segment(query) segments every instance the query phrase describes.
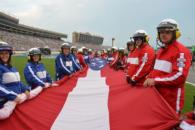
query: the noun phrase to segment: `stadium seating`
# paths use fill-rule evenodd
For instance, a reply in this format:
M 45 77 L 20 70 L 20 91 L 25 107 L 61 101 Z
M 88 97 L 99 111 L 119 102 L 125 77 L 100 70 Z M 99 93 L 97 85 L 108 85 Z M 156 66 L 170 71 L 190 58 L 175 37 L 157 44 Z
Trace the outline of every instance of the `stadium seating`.
M 21 34 L 5 31 L 0 30 L 0 39 L 3 41 L 7 42 L 13 46 L 14 50 L 19 51 L 24 51 L 29 49 L 33 47 L 45 47 L 47 46 L 53 51 L 59 50 L 60 46 L 64 41 L 60 39 L 53 39 L 41 37 L 27 35 Z

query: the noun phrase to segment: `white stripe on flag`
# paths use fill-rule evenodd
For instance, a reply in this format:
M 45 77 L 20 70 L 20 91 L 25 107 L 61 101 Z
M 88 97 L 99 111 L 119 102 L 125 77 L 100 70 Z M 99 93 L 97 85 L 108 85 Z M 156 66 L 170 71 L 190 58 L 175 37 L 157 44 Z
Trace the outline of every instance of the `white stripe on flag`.
M 109 88 L 106 84 L 105 79 L 100 76 L 100 71 L 94 71 L 89 69 L 88 72 L 87 77 L 83 78 L 79 78 L 76 86 L 71 93 L 68 94 L 67 100 L 62 109 L 60 113 L 52 126 L 51 130 L 110 130 L 109 120 L 108 103 L 108 98 Z

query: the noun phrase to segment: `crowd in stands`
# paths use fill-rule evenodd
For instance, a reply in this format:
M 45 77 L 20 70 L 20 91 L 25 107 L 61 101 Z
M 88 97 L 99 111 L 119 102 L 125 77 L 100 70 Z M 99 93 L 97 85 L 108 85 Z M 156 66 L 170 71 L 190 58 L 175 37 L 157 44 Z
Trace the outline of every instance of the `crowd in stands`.
M 28 50 L 33 47 L 39 47 L 41 48 L 48 47 L 53 51 L 59 51 L 59 48 L 60 46 L 64 41 L 60 39 L 54 39 L 41 37 L 28 35 L 21 34 L 5 31 L 0 30 L 0 40 L 4 41 L 8 43 L 12 46 L 15 51 L 24 51 Z M 75 45 L 79 48 L 83 46 L 87 47 L 88 48 L 101 50 L 99 49 L 106 49 L 110 47 L 108 46 L 104 46 L 96 45 L 92 43 L 84 44 L 86 43 L 75 43 Z
M 64 41 L 60 39 L 53 39 L 41 37 L 28 35 L 21 34 L 5 31 L 0 30 L 0 38 L 1 40 L 6 42 L 10 44 L 13 48 L 14 50 L 19 51 L 25 51 L 30 49 L 31 48 L 36 46 L 39 47 L 43 48 L 47 46 L 48 47 L 53 51 L 54 51 L 58 50 L 60 46 Z

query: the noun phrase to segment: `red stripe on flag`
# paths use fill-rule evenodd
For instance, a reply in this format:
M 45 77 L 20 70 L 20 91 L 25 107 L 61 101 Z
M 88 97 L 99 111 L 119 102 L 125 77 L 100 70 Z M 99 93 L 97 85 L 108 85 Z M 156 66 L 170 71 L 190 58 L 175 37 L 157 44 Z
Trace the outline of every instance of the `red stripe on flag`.
M 45 90 L 37 97 L 22 104 L 17 106 L 10 118 L 3 120 L 0 121 L 0 130 L 49 130 L 57 117 L 61 110 L 61 109 L 66 101 L 69 92 L 72 91 L 75 86 L 77 82 L 78 77 L 85 77 L 87 73 L 87 67 L 82 73 L 76 74 L 70 78 L 65 78 L 61 81 L 59 82 L 61 85 L 57 87 L 51 88 L 49 88 Z
M 109 66 L 107 66 L 101 71 L 101 75 L 106 78 L 106 82 L 110 88 L 108 89 L 110 90 L 109 95 L 108 104 L 110 119 L 110 130 L 168 130 L 179 124 L 179 119 L 177 114 L 176 113 L 167 103 L 156 90 L 155 88 L 145 88 L 142 86 L 131 87 L 130 85 L 126 83 L 125 79 L 125 75 L 124 72 L 120 71 L 115 71 L 109 68 Z

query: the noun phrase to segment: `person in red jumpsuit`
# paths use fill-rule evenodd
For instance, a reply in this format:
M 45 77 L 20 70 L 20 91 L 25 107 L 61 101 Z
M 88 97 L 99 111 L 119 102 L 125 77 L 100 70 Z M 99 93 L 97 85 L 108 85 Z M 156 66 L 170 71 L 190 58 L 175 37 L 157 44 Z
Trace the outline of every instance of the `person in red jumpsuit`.
M 127 82 L 133 86 L 134 86 L 137 84 L 143 84 L 143 81 L 144 83 L 146 77 L 153 68 L 154 64 L 155 56 L 155 52 L 153 48 L 149 45 L 148 40 L 149 42 L 148 34 L 143 30 L 138 30 L 134 33 L 133 38 L 137 47 L 133 52 L 129 58 L 130 58 L 129 68 L 128 70 L 126 80 L 127 78 Z
M 127 49 L 129 53 L 126 59 L 126 61 L 125 64 L 126 62 L 124 69 L 124 70 L 126 73 L 128 69 L 131 61 L 132 56 L 131 56 L 136 48 L 134 40 L 131 38 L 130 41 L 129 41 L 126 43 L 127 47 Z
M 110 67 L 113 68 L 115 68 L 117 62 L 119 58 L 119 54 L 118 49 L 117 47 L 113 46 L 111 49 L 113 59 L 110 63 Z
M 101 52 L 101 58 L 103 59 L 107 59 L 107 53 L 105 49 L 102 49 Z
M 184 86 L 189 70 L 191 63 L 191 58 L 192 58 L 189 50 L 181 43 L 177 41 L 181 34 L 180 33 L 177 22 L 175 20 L 171 19 L 163 19 L 157 27 L 158 35 L 158 39 L 161 43 L 161 48 L 158 50 L 155 62 L 154 68 L 148 76 L 144 84 L 145 87 L 154 86 L 174 110 L 179 114 L 184 104 Z
M 87 65 L 84 59 L 83 53 L 83 49 L 81 47 L 79 50 L 78 48 L 77 57 L 78 59 L 80 64 L 82 67 L 83 68 L 87 67 Z
M 116 65 L 114 69 L 117 70 L 124 70 L 126 63 L 127 56 L 126 58 L 125 53 L 125 49 L 123 48 L 119 48 L 119 57 L 117 63 L 116 61 Z

